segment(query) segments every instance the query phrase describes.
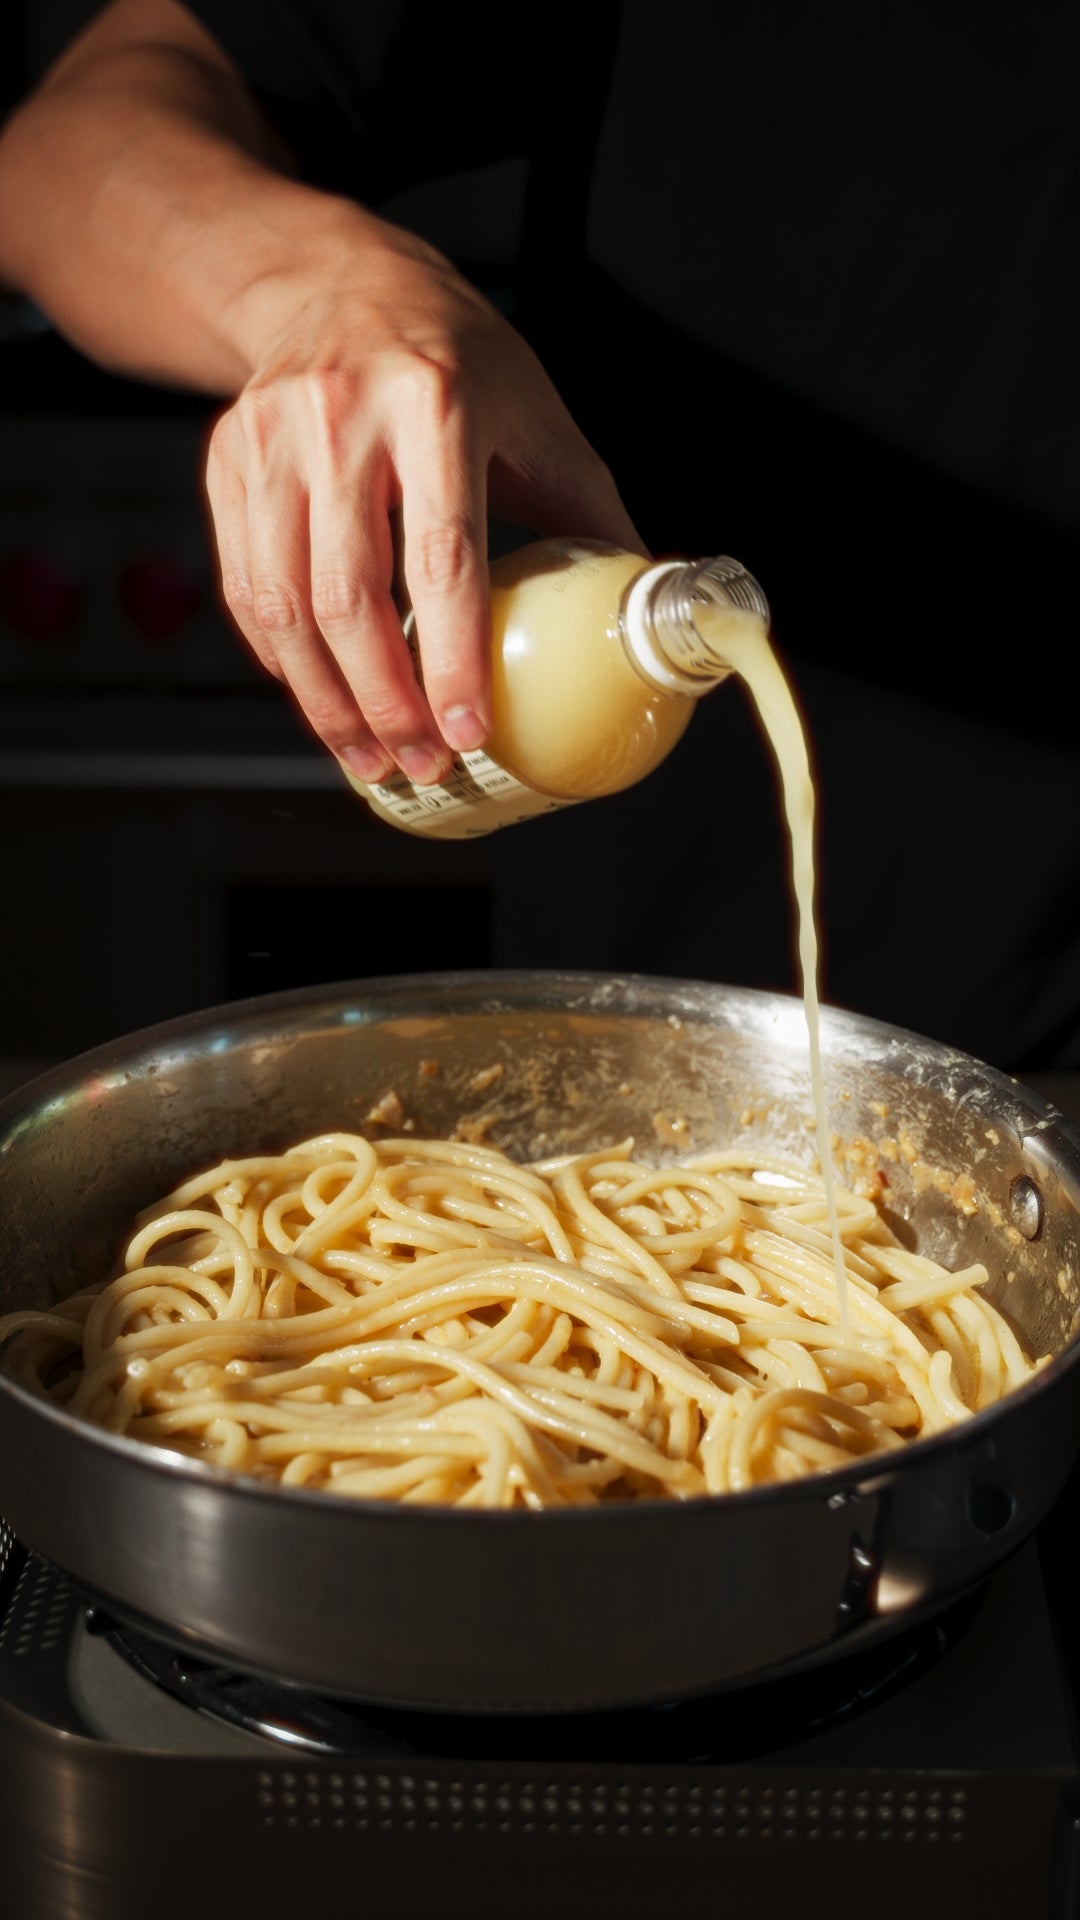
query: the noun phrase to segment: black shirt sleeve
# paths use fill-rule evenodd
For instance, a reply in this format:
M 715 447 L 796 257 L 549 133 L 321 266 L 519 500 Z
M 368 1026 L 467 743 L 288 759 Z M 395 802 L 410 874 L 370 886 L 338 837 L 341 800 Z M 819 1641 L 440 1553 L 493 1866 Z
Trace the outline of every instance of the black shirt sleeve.
M 246 0 L 184 0 L 235 62 L 270 121 L 292 149 L 302 179 L 374 204 L 417 183 L 531 152 L 538 131 L 550 117 L 549 60 L 560 35 L 546 31 L 536 58 L 514 58 L 506 87 L 491 84 L 500 46 L 506 50 L 507 15 L 503 7 L 484 4 L 461 9 L 412 0 L 268 0 L 256 9 Z

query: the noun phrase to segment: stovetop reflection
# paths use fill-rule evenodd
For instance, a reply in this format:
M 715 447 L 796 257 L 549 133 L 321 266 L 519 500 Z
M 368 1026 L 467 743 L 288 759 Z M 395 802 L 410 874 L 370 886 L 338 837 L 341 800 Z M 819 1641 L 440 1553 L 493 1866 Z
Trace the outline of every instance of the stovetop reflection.
M 720 1695 L 623 1710 L 504 1716 L 427 1713 L 324 1698 L 261 1676 L 238 1673 L 190 1657 L 154 1637 L 95 1614 L 87 1621 L 91 1632 L 102 1633 L 136 1671 L 184 1706 L 298 1752 L 352 1758 L 387 1751 L 476 1760 L 495 1754 L 508 1759 L 560 1761 L 569 1753 L 580 1759 L 642 1763 L 746 1761 L 839 1726 L 874 1709 L 933 1668 L 971 1624 L 984 1596 L 981 1590 L 895 1638 L 828 1665 Z

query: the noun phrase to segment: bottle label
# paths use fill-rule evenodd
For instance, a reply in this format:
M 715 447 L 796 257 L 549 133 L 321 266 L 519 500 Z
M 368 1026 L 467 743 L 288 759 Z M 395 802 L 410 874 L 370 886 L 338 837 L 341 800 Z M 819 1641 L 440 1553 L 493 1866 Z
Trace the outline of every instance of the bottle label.
M 400 770 L 385 782 L 366 786 L 356 783 L 377 810 L 404 829 L 437 837 L 472 838 L 573 803 L 556 799 L 526 786 L 493 761 L 481 748 L 456 756 L 444 781 L 435 787 L 418 787 Z

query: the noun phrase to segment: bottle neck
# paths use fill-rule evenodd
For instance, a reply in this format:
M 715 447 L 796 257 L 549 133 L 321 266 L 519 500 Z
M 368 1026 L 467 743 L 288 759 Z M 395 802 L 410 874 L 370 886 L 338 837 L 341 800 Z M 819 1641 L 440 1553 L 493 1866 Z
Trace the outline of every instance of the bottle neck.
M 620 612 L 619 626 L 626 652 L 636 670 L 652 685 L 664 691 L 699 697 L 725 678 L 732 669 L 724 651 L 724 634 L 745 633 L 748 627 L 768 632 L 770 608 L 756 580 L 734 559 L 722 556 L 697 562 L 674 561 L 647 568 L 628 587 Z

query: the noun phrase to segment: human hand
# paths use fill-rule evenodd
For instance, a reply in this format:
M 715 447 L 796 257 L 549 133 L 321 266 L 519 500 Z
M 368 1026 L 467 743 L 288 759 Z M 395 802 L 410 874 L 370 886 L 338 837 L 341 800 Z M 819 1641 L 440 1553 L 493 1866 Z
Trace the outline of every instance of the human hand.
M 315 733 L 361 781 L 379 781 L 397 765 L 421 785 L 446 774 L 453 753 L 482 745 L 491 724 L 486 528 L 488 512 L 539 534 L 575 534 L 642 548 L 608 471 L 577 429 L 532 351 L 504 319 L 427 244 L 351 206 L 288 275 L 249 290 L 244 318 L 256 341 L 254 374 L 213 430 L 207 466 L 207 488 L 217 536 L 226 604 L 264 667 L 287 684 Z M 392 592 L 395 573 L 393 521 L 401 515 L 405 585 L 414 609 L 421 667 L 418 681 Z

